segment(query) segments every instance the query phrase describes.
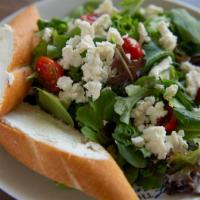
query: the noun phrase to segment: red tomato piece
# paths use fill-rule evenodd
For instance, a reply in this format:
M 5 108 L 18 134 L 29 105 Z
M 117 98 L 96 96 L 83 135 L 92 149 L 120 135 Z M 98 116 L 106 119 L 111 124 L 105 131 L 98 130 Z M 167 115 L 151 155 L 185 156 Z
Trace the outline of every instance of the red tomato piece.
M 36 66 L 36 70 L 38 74 L 40 83 L 43 84 L 41 85 L 50 91 L 50 92 L 55 93 L 59 92 L 59 88 L 57 87 L 57 83 L 58 79 L 64 75 L 64 70 L 61 65 L 60 65 L 56 62 L 48 57 L 42 56 L 37 61 Z
M 90 13 L 88 14 L 82 15 L 80 18 L 85 21 L 90 22 L 88 23 L 93 24 L 97 19 L 98 17 L 99 16 L 94 13 Z
M 130 54 L 131 56 L 131 60 L 137 60 L 141 59 L 144 55 L 144 53 L 140 44 L 135 40 L 127 36 L 123 38 L 124 42 L 123 46 L 122 46 L 124 51 L 126 54 Z

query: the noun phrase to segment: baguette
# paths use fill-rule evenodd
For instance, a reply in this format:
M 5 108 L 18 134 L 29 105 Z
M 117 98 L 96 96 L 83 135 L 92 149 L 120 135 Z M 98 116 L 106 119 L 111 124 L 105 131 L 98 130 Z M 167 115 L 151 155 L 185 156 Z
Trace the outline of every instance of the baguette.
M 36 6 L 30 6 L 21 12 L 7 25 L 0 27 L 0 83 L 0 116 L 4 115 L 11 110 L 26 96 L 30 83 L 27 81 L 25 81 L 26 77 L 32 73 L 30 67 L 25 68 L 24 66 L 30 66 L 33 46 L 34 46 L 35 40 L 34 34 L 37 29 L 37 20 L 39 19 L 39 15 Z M 11 76 L 11 78 L 14 81 L 9 81 Z M 21 78 L 22 80 L 18 79 Z
M 31 169 L 57 182 L 79 190 L 98 199 L 105 200 L 138 200 L 138 197 L 126 179 L 124 175 L 118 166 L 108 153 L 99 144 L 92 142 L 85 142 L 84 139 L 78 131 L 55 119 L 35 106 L 33 106 L 26 104 L 21 104 L 18 108 L 5 116 L 2 117 L 0 123 L 0 144 L 15 158 Z

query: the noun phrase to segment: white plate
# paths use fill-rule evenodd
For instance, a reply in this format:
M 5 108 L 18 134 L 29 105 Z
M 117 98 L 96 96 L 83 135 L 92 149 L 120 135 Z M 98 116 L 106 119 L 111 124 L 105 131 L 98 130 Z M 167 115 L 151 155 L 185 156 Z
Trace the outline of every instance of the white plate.
M 82 200 L 91 200 L 93 199 L 79 192 L 74 190 L 65 190 L 58 187 L 51 181 L 33 172 L 22 165 L 10 157 L 5 151 L 0 148 L 0 188 L 19 200 Z M 42 17 L 48 19 L 56 16 L 61 17 L 65 16 L 68 12 L 77 6 L 84 2 L 84 0 L 48 0 L 37 3 L 37 6 L 40 12 Z M 200 19 L 200 11 L 196 8 L 186 5 L 182 3 L 177 3 L 173 0 L 163 1 L 165 0 L 148 0 L 147 3 L 149 4 L 153 3 L 162 6 L 166 9 L 177 7 L 184 7 L 188 9 L 194 15 Z M 200 200 L 200 197 L 189 197 L 185 196 L 168 197 L 164 196 L 159 198 L 165 200 Z M 6 22 L 9 18 L 14 16 L 16 13 L 2 21 L 2 23 Z

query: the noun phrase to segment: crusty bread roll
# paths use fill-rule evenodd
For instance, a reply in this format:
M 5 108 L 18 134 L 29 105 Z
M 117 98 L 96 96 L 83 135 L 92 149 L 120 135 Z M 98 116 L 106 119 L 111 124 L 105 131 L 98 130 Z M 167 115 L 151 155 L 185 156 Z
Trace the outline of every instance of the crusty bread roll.
M 71 187 L 75 188 L 101 200 L 138 200 L 137 196 L 120 169 L 108 153 L 99 144 L 91 142 L 85 142 L 84 139 L 78 131 L 68 126 L 47 114 L 37 107 L 26 104 L 21 104 L 17 109 L 2 117 L 0 124 L 0 144 L 15 158 L 33 170 L 53 180 Z
M 35 32 L 37 29 L 37 20 L 39 19 L 39 15 L 36 6 L 30 6 L 21 12 L 7 25 L 0 27 L 0 88 L 0 116 L 10 111 L 23 99 L 27 92 L 27 88 L 29 87 L 30 83 L 24 79 L 29 75 L 30 75 L 31 71 L 30 67 L 25 68 L 21 69 L 23 70 L 15 71 L 25 66 L 30 66 L 31 60 L 32 51 L 35 39 Z M 14 79 L 10 81 L 10 77 Z M 23 80 L 18 80 L 21 78 Z

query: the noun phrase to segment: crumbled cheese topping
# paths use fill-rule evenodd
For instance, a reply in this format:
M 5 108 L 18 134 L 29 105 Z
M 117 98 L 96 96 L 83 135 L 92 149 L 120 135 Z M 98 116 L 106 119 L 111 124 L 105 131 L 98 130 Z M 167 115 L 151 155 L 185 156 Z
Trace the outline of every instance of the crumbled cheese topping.
M 100 36 L 105 36 L 107 35 L 106 30 L 108 30 L 111 25 L 112 25 L 112 21 L 110 16 L 107 14 L 105 14 L 101 16 L 93 23 L 92 27 L 93 27 L 95 31 L 95 35 Z
M 137 128 L 141 131 L 148 127 L 152 125 L 156 125 L 157 124 L 157 120 L 165 116 L 166 116 L 167 112 L 164 108 L 164 104 L 162 101 L 158 102 L 157 103 L 155 97 L 151 96 L 149 97 L 147 97 L 143 100 L 139 101 L 134 109 L 133 109 L 131 117 L 134 119 L 134 123 Z
M 168 70 L 171 66 L 172 62 L 172 58 L 170 57 L 165 58 L 162 62 L 161 62 L 152 68 L 152 69 L 149 74 L 151 76 L 153 76 L 157 78 L 158 80 L 160 76 L 160 75 L 163 71 Z
M 138 26 L 138 31 L 140 36 L 139 41 L 140 44 L 143 44 L 145 42 L 150 42 L 151 40 L 151 38 L 150 38 L 146 29 L 143 23 L 140 22 Z
M 59 99 L 67 103 L 68 104 L 73 101 L 75 101 L 77 103 L 82 103 L 86 101 L 85 93 L 84 89 L 81 85 L 80 83 L 74 83 L 73 85 L 73 80 L 69 77 L 64 76 L 58 79 L 57 86 L 62 90 L 59 94 Z
M 178 91 L 178 85 L 174 84 L 166 88 L 164 95 L 164 99 L 168 100 L 176 95 Z
M 95 45 L 91 36 L 89 35 L 85 35 L 87 36 L 84 36 L 78 45 L 77 48 L 78 49 L 80 53 L 82 53 L 87 50 L 90 49 L 95 48 Z
M 136 137 L 131 139 L 131 140 L 133 144 L 134 146 L 135 144 L 135 146 L 140 148 L 144 146 L 145 144 L 144 138 L 140 136 Z
M 159 7 L 155 5 L 150 5 L 146 8 L 145 17 L 147 19 L 151 19 L 158 16 L 158 15 L 163 13 L 164 11 L 165 10 L 161 7 Z
M 186 91 L 190 94 L 192 98 L 195 98 L 197 94 L 198 90 L 200 87 L 200 70 L 199 66 L 196 66 L 188 62 L 185 62 L 181 64 L 181 69 L 186 72 L 187 72 L 186 77 L 186 85 L 187 83 Z
M 157 156 L 159 160 L 165 159 L 169 151 L 169 148 L 167 144 L 166 146 L 166 132 L 164 127 L 160 126 L 151 126 L 143 131 L 143 137 L 145 141 L 145 145 L 146 149 L 150 151 L 152 153 Z
M 122 39 L 121 35 L 117 29 L 115 28 L 110 27 L 108 31 L 107 38 L 108 41 L 113 41 L 118 45 L 122 46 L 124 44 L 124 40 Z
M 173 51 L 177 45 L 177 38 L 178 40 L 177 36 L 176 36 L 170 31 L 168 27 L 169 27 L 169 24 L 163 21 L 159 23 L 158 28 L 159 31 L 161 35 L 161 39 L 160 37 L 159 42 L 166 50 Z
M 89 36 L 94 37 L 94 27 L 92 25 L 91 26 L 89 22 L 79 19 L 78 18 L 75 22 L 75 25 L 80 28 L 81 32 L 81 36 L 91 35 Z
M 184 131 L 182 130 L 177 131 L 179 132 L 174 131 L 170 134 L 172 135 L 167 136 L 167 142 L 169 146 L 169 147 L 172 151 L 176 153 L 177 152 L 182 153 L 186 152 L 188 148 L 188 144 L 187 143 L 183 138 L 185 135 Z
M 69 69 L 70 67 L 71 66 L 75 67 L 79 67 L 83 64 L 83 60 L 81 56 L 79 51 L 78 50 L 73 48 L 73 46 L 69 45 L 65 46 L 62 50 L 62 55 L 63 59 L 60 62 L 60 63 L 63 67 L 65 69 Z
M 46 27 L 44 30 L 44 32 L 42 38 L 44 41 L 49 42 L 51 39 L 53 31 L 51 28 Z
M 86 94 L 87 97 L 92 97 L 93 101 L 97 100 L 100 96 L 100 93 L 102 88 L 102 84 L 98 81 L 88 81 L 90 82 L 86 82 L 88 83 L 83 86 L 87 89 Z
M 115 12 L 116 12 L 120 11 L 115 7 L 113 5 L 112 0 L 103 0 L 105 1 L 101 4 L 100 4 L 99 8 L 95 10 L 95 14 L 96 13 L 100 15 L 103 14 L 107 14 L 111 15 Z

